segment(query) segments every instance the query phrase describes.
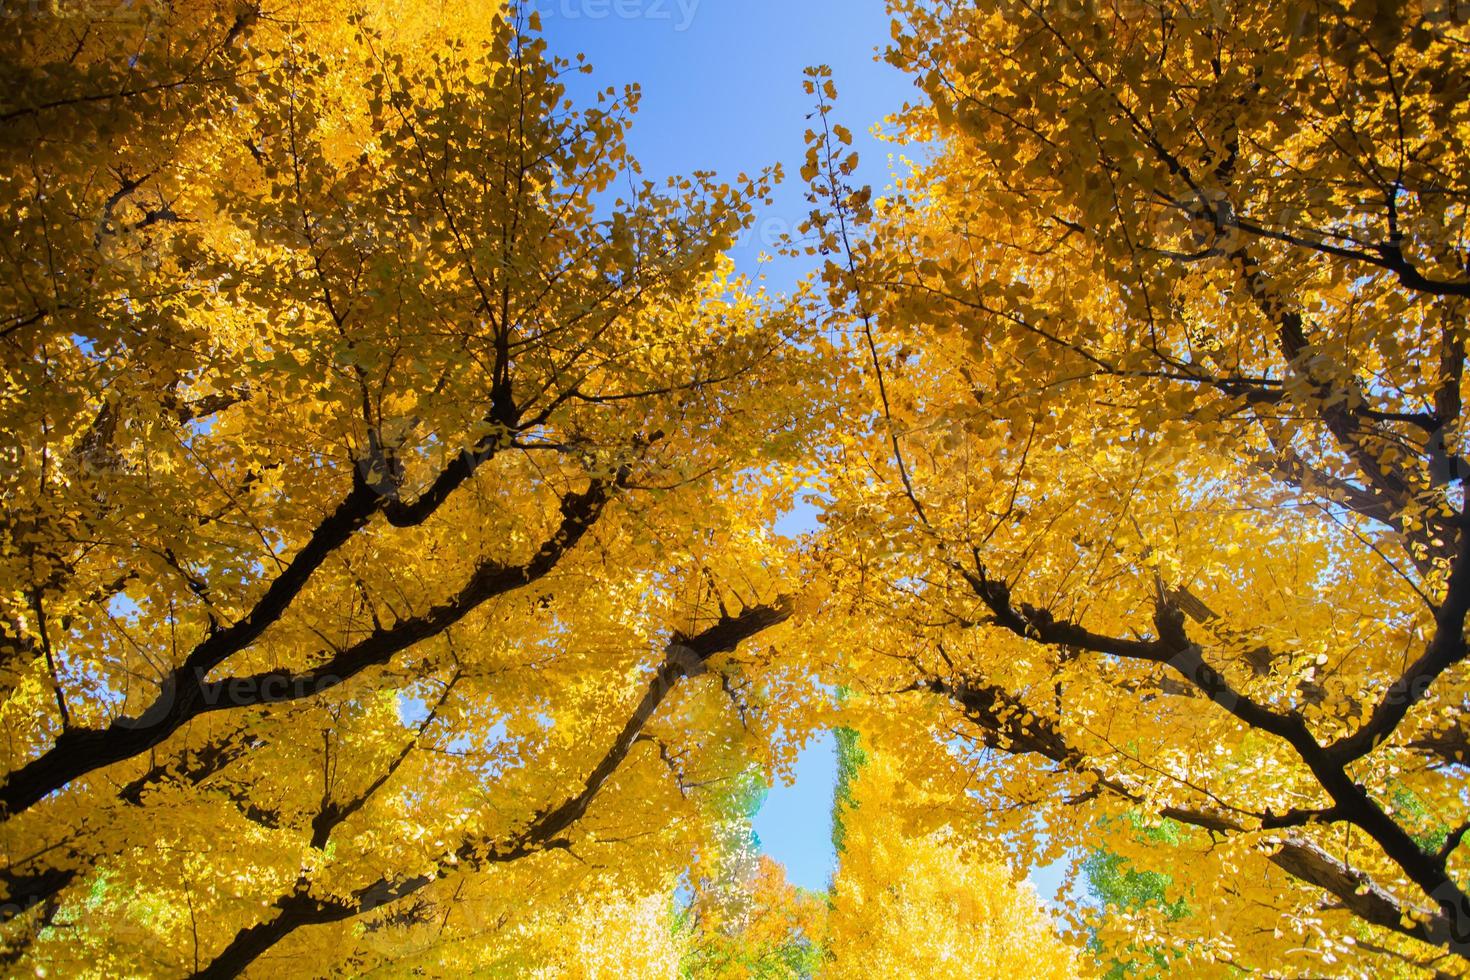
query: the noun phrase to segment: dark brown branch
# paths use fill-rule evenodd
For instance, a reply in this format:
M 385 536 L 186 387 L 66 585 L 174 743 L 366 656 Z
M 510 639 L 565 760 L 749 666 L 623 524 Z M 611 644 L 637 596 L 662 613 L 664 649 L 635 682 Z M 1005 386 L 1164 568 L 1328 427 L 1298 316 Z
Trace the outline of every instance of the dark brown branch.
M 385 629 L 377 629 L 364 639 L 341 650 L 314 669 L 305 672 L 271 671 L 249 676 L 200 683 L 200 706 L 196 713 L 283 702 L 313 697 L 348 680 L 367 669 L 387 664 L 395 654 L 442 633 L 489 600 L 516 590 L 546 576 L 598 520 L 608 499 L 611 484 L 595 479 L 585 492 L 565 495 L 561 507 L 563 519 L 558 529 L 525 564 L 506 566 L 494 561 L 482 561 L 456 596 L 419 616 L 404 619 Z
M 276 902 L 277 913 L 267 921 L 242 930 L 208 966 L 194 974 L 197 979 L 236 977 L 268 950 L 303 926 L 344 921 L 381 909 L 421 891 L 455 870 L 480 869 L 569 845 L 562 835 L 579 821 L 639 740 L 655 713 L 682 679 L 700 674 L 712 656 L 733 650 L 743 641 L 788 619 L 792 612 L 791 603 L 784 599 L 770 605 L 751 607 L 732 617 L 726 616 L 694 637 L 674 637 L 644 694 L 605 755 L 597 762 L 577 792 L 538 814 L 524 829 L 501 840 L 468 839 L 442 858 L 431 871 L 405 878 L 385 877 L 353 892 L 349 900 L 317 898 L 301 888 Z
M 1048 610 L 1013 604 L 1008 585 L 987 575 L 976 553 L 975 570 L 958 569 L 992 613 L 992 621 L 1023 638 L 1048 645 L 1170 665 L 1209 698 L 1247 726 L 1273 735 L 1289 744 L 1331 800 L 1334 814 L 1365 831 L 1400 870 L 1440 907 L 1436 928 L 1454 926 L 1470 921 L 1470 900 L 1448 873 L 1443 861 L 1428 853 L 1345 771 L 1345 762 L 1357 757 L 1342 750 L 1330 750 L 1319 744 L 1298 714 L 1282 714 L 1254 701 L 1230 686 L 1223 676 L 1206 662 L 1198 645 L 1189 640 L 1184 627 L 1184 614 L 1160 594 L 1155 614 L 1156 639 L 1134 640 L 1101 636 L 1067 620 L 1056 620 Z M 1427 654 L 1407 675 L 1432 680 L 1443 668 L 1441 654 Z M 1469 959 L 1470 944 L 1455 932 L 1440 930 L 1438 943 Z M 1384 701 L 1394 726 L 1408 708 L 1403 699 Z M 1465 608 L 1458 610 L 1459 629 L 1463 629 Z M 1456 566 L 1466 565 L 1463 575 L 1470 575 L 1470 557 Z M 1470 608 L 1470 596 L 1461 596 L 1461 603 Z M 1364 753 L 1377 743 L 1369 740 Z
M 1330 757 L 1340 765 L 1345 765 L 1367 754 L 1391 736 L 1410 709 L 1427 695 L 1432 684 L 1444 671 L 1464 660 L 1467 651 L 1464 634 L 1467 616 L 1470 612 L 1470 528 L 1461 532 L 1458 554 L 1451 569 L 1444 599 L 1435 615 L 1435 634 L 1424 652 L 1389 688 L 1364 724 L 1356 731 L 1332 744 L 1327 750 Z
M 228 707 L 267 703 L 314 695 L 422 640 L 439 634 L 488 598 L 516 588 L 545 574 L 580 537 L 601 512 L 609 486 L 596 480 L 585 493 L 564 497 L 562 529 L 524 566 L 504 567 L 484 562 L 458 596 L 446 604 L 362 641 L 319 670 L 303 676 L 274 672 L 254 677 L 206 683 L 206 675 L 253 642 L 282 614 L 319 566 L 369 520 L 383 501 L 356 472 L 352 491 L 319 526 L 306 544 L 244 619 L 210 634 L 166 680 L 157 700 L 137 718 L 123 719 L 102 730 L 73 729 L 62 734 L 50 750 L 10 774 L 0 786 L 0 812 L 16 814 L 80 776 L 151 749 L 201 713 Z M 425 521 L 433 510 L 414 508 L 412 518 Z M 275 687 L 283 679 L 289 684 L 284 692 Z
M 1084 754 L 1069 742 L 1055 723 L 1028 709 L 1008 691 L 997 687 L 932 677 L 914 688 L 943 694 L 959 705 L 986 745 L 1002 751 L 1036 754 L 1070 772 L 1092 777 L 1093 787 L 1078 803 L 1104 792 L 1138 805 L 1145 799 L 1105 772 L 1088 763 Z M 1268 859 L 1292 877 L 1332 894 L 1347 911 L 1366 922 L 1431 945 L 1442 946 L 1454 922 L 1431 913 L 1425 923 L 1410 917 L 1411 909 L 1365 874 L 1334 858 L 1309 839 L 1290 832 L 1278 839 Z M 1240 816 L 1218 810 L 1167 804 L 1157 809 L 1159 816 L 1215 833 L 1248 833 L 1257 829 L 1290 828 L 1336 818 L 1336 809 L 1258 815 L 1255 826 Z
M 1257 237 L 1376 267 L 1394 273 L 1403 287 L 1417 291 L 1442 296 L 1470 296 L 1470 281 L 1436 280 L 1427 277 L 1405 257 L 1400 241 L 1377 242 L 1362 250 L 1334 245 L 1329 242 L 1267 227 L 1247 217 L 1237 215 L 1230 209 L 1212 208 L 1211 218 L 1221 229 L 1234 228 Z

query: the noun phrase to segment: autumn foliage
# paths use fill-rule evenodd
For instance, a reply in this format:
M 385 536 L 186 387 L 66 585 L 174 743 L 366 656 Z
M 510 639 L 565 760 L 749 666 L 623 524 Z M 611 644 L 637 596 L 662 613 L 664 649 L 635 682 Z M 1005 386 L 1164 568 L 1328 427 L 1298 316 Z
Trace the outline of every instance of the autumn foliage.
M 567 97 L 588 65 L 551 56 L 536 16 L 499 4 L 189 1 L 112 10 L 35 3 L 0 35 L 0 894 L 5 972 L 69 976 L 402 975 L 463 976 L 1455 976 L 1470 970 L 1466 774 L 1470 759 L 1470 523 L 1465 442 L 1470 17 L 1447 0 L 1337 4 L 1251 0 L 891 0 L 886 57 L 914 83 L 910 104 L 890 121 L 847 118 L 830 71 L 811 69 L 803 183 L 812 211 L 782 259 L 812 271 L 788 296 L 739 275 L 727 254 L 783 173 L 645 180 L 626 146 L 638 88 Z M 827 892 L 797 890 L 750 839 L 752 807 L 806 738 L 842 731 L 838 868 Z M 910 153 L 886 189 L 860 185 L 851 127 L 875 125 Z M 1063 860 L 1074 886 L 1038 897 L 1021 877 Z M 776 532 L 798 503 L 819 515 L 808 533 Z

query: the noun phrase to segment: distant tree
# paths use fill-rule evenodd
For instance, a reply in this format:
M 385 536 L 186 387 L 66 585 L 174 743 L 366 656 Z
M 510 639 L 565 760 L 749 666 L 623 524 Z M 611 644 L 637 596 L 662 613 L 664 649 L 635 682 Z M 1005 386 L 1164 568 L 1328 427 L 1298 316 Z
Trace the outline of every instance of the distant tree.
M 1001 977 L 1072 978 L 1079 975 L 1076 950 L 1057 936 L 1051 918 L 1029 885 L 1015 882 L 1005 863 L 986 859 L 944 830 L 917 835 L 894 806 L 901 774 L 888 760 L 868 754 L 850 787 L 850 804 L 843 806 L 844 843 L 832 888 L 823 944 L 826 958 L 818 975 L 830 979 L 874 977 Z

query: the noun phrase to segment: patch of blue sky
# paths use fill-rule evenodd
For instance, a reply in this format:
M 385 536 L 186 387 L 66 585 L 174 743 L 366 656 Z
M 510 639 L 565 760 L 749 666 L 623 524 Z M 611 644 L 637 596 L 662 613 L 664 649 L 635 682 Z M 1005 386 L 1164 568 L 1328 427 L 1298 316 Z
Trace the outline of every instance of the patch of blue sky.
M 796 538 L 816 530 L 818 526 L 818 518 L 822 510 L 820 498 L 808 491 L 798 495 L 792 507 L 777 518 L 773 529 L 776 534 L 791 538 Z
M 510 769 L 516 759 L 515 741 L 510 734 L 504 720 L 497 719 L 487 727 L 455 736 L 437 747 L 438 751 L 460 758 L 462 766 L 476 773 L 488 787 Z M 429 700 L 409 690 L 398 693 L 397 705 L 400 723 L 407 729 L 418 729 L 427 718 L 430 708 Z M 544 727 L 550 727 L 549 716 L 539 717 Z
M 829 732 L 823 732 L 811 740 L 798 755 L 792 784 L 775 783 L 753 821 L 753 829 L 762 852 L 783 864 L 789 881 L 801 888 L 817 891 L 825 890 L 836 867 L 837 858 L 832 838 L 832 807 L 837 778 L 837 754 L 835 737 Z
M 762 274 L 773 289 L 789 290 L 811 266 L 797 261 L 758 262 L 762 253 L 773 256 L 783 235 L 794 234 L 811 209 L 798 173 L 806 152 L 804 138 L 816 103 L 803 90 L 803 70 L 810 65 L 830 65 L 840 94 L 834 118 L 853 131 L 861 163 L 853 184 L 870 184 L 879 192 L 889 185 L 891 143 L 875 138 L 869 127 L 901 108 L 911 81 L 878 57 L 889 38 L 889 22 L 882 0 L 683 0 L 562 0 L 536 0 L 550 50 L 568 59 L 585 52 L 595 71 L 567 79 L 569 95 L 581 105 L 591 105 L 599 90 L 637 82 L 641 87 L 640 106 L 628 138 L 631 151 L 653 183 L 699 171 L 713 171 L 726 181 L 780 164 L 787 175 L 770 204 L 759 209 L 752 227 L 730 252 L 740 273 Z

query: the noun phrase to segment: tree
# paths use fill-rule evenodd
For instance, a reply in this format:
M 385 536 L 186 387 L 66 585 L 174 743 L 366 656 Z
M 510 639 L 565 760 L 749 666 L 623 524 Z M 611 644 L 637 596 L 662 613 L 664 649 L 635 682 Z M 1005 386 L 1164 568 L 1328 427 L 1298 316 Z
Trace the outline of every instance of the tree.
M 1121 855 L 1098 848 L 1088 855 L 1082 867 L 1089 893 L 1102 905 L 1095 928 L 1098 933 L 1110 928 L 1130 934 L 1105 941 L 1098 934 L 1090 944 L 1100 953 L 1114 951 L 1106 974 L 1110 979 L 1153 974 L 1167 975 L 1173 958 L 1158 945 L 1138 942 L 1140 930 L 1129 928 L 1146 916 L 1152 919 L 1152 933 L 1167 932 L 1171 922 L 1187 914 L 1188 908 L 1181 899 L 1168 900 L 1173 884 L 1172 876 L 1163 872 L 1139 871 Z M 1177 826 L 1167 821 L 1156 827 L 1137 827 L 1134 834 L 1153 845 L 1172 846 L 1179 841 Z
M 1080 975 L 1075 951 L 1054 933 L 1052 921 L 1028 884 L 1014 882 L 1004 862 L 986 858 L 945 830 L 917 834 L 902 818 L 906 807 L 927 809 L 932 803 L 907 800 L 901 788 L 902 773 L 886 758 L 867 756 L 843 809 L 844 842 L 832 890 L 824 940 L 828 961 L 819 973 L 826 978 L 885 976 L 1013 976 L 1071 978 Z
M 712 794 L 720 819 L 718 832 L 697 854 L 683 887 L 672 896 L 675 907 L 674 925 L 682 951 L 678 976 L 707 980 L 743 980 L 749 978 L 800 978 L 813 976 L 822 956 L 819 944 L 825 913 L 824 895 L 792 886 L 780 864 L 762 853 L 752 822 L 770 792 L 763 773 L 754 767 Z
M 1461 445 L 1467 296 L 1465 22 L 1435 5 L 1061 3 L 1022 1 L 993 5 L 901 0 L 890 60 L 911 74 L 923 97 L 898 119 L 901 138 L 933 145 L 933 155 L 884 200 L 851 188 L 824 97 L 807 173 L 823 206 L 815 222 L 833 303 L 867 342 L 877 424 L 832 455 L 829 579 L 870 618 L 832 680 L 891 708 L 889 743 L 938 785 L 967 786 L 993 827 L 1036 859 L 1103 846 L 1145 870 L 1166 870 L 1189 913 L 1167 926 L 1181 969 L 1363 975 L 1463 969 L 1470 924 L 1463 860 L 1470 548 Z M 1178 824 L 1178 847 L 1139 851 L 1131 827 Z M 1401 790 L 1420 803 L 1417 812 L 1394 803 Z
M 705 824 L 680 787 L 740 745 L 738 646 L 772 636 L 799 606 L 791 543 L 764 530 L 790 502 L 783 466 L 822 417 L 794 407 L 807 383 L 821 383 L 823 342 L 787 309 L 748 292 L 720 256 L 765 193 L 770 174 L 726 184 L 702 173 L 659 187 L 640 181 L 623 142 L 638 92 L 609 90 L 583 110 L 565 101 L 566 62 L 548 57 L 535 25 L 488 5 L 471 16 L 408 3 L 363 16 L 323 3 L 272 11 L 228 2 L 139 7 L 134 19 L 42 10 L 3 42 L 6 246 L 2 261 L 5 460 L 1 538 L 5 748 L 0 790 L 8 962 L 60 973 L 234 975 L 265 956 L 361 970 L 412 955 L 459 966 L 499 956 L 517 907 L 600 886 L 631 900 L 655 890 Z M 613 887 L 595 884 L 598 865 L 629 863 Z

